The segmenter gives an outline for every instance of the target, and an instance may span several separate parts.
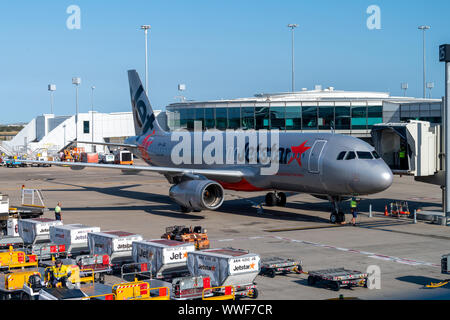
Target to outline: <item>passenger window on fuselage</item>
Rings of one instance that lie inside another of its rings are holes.
[[[359,159],[368,160],[372,160],[373,158],[371,153],[369,152],[367,152],[357,151],[357,154]]]
[[[352,160],[356,158],[356,156],[355,152],[352,151],[348,153],[345,159],[346,160]]]
[[[342,152],[338,155],[337,160],[343,160],[347,152],[345,151]]]

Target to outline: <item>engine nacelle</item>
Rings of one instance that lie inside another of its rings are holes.
[[[169,191],[170,197],[181,206],[195,210],[202,210],[206,209],[211,210],[216,210],[221,206],[224,200],[224,191],[221,185],[216,182],[209,180],[188,180],[172,186]]]

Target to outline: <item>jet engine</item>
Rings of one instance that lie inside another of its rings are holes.
[[[224,200],[224,191],[221,185],[216,182],[209,180],[188,180],[172,186],[169,191],[170,197],[181,206],[183,211],[190,211],[194,210],[198,211],[206,209],[211,210],[216,210],[221,206]]]

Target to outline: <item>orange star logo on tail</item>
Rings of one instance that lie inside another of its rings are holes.
[[[297,161],[300,167],[302,167],[301,159],[301,155],[308,150],[312,148],[310,147],[305,146],[307,142],[307,140],[300,145],[298,146],[292,146],[291,149],[293,154],[290,159],[288,163],[289,164],[293,162],[295,160]]]

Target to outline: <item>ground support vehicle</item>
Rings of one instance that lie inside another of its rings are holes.
[[[185,242],[194,243],[197,250],[208,249],[210,248],[210,242],[207,234],[207,230],[199,226],[191,227],[189,228],[185,226],[172,226],[166,228],[166,232],[160,238],[166,239]]]
[[[28,291],[24,290],[24,286],[32,280],[32,278],[39,278],[40,280],[41,275],[37,269],[38,268],[22,270],[12,270],[4,273],[0,273],[0,300],[9,300],[14,299],[23,300],[27,300],[37,295],[38,293]]]
[[[6,251],[0,252],[0,271],[4,271],[19,268],[38,267],[38,260],[36,255],[28,255],[23,251],[19,250],[15,250],[11,247]]]
[[[288,273],[294,272],[298,274],[302,273],[301,261],[299,260],[289,259],[274,257],[270,258],[261,259],[261,268],[260,275],[265,275],[269,277],[274,278],[276,274],[282,274],[284,275]]]
[[[208,276],[211,280],[211,287],[217,288],[216,293],[224,294],[227,289],[231,286],[233,288],[235,296],[240,297],[246,297],[256,298],[258,294],[257,284],[253,282],[260,271],[260,259],[259,255],[243,250],[231,248],[222,248],[220,249],[209,249],[198,251],[188,253],[188,268],[192,276]]]
[[[368,274],[359,271],[355,271],[349,270],[342,268],[337,268],[335,269],[328,269],[308,272],[308,285],[312,286],[317,285],[322,285],[332,289],[338,291],[343,287],[351,288],[352,287],[367,287],[368,283]]]

